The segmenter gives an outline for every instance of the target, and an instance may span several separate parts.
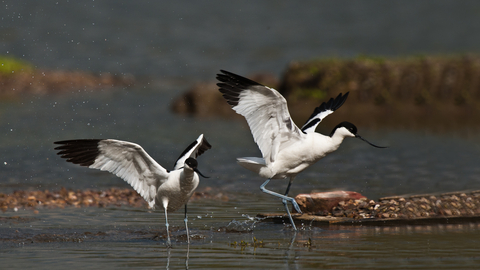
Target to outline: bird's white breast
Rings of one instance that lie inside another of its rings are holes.
[[[172,212],[177,210],[185,204],[186,204],[199,184],[199,178],[197,174],[192,171],[187,173],[183,168],[181,169],[170,172],[169,179],[158,188],[155,204],[163,208],[164,206],[164,202],[168,203],[167,211]]]

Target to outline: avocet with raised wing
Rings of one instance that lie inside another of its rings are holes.
[[[167,213],[175,211],[185,205],[185,224],[188,244],[190,240],[187,222],[187,203],[200,182],[198,174],[204,177],[197,168],[198,164],[196,158],[212,147],[202,134],[192,143],[187,147],[177,160],[172,171],[167,171],[152,158],[147,153],[140,145],[129,142],[111,139],[85,139],[58,141],[53,143],[62,145],[54,148],[60,152],[56,153],[69,162],[94,169],[99,169],[113,173],[127,182],[146,200],[151,208],[160,207],[164,209],[167,235],[167,245],[171,246]]]
[[[276,90],[230,72],[221,70],[221,74],[217,74],[219,90],[227,101],[237,113],[245,117],[250,128],[254,139],[260,149],[263,157],[245,157],[236,159],[239,164],[267,179],[260,187],[263,192],[281,198],[293,228],[296,228],[287,205],[287,201],[291,202],[297,212],[302,213],[294,198],[288,196],[291,185],[296,175],[328,154],[338,149],[344,138],[349,137],[358,138],[377,148],[384,148],[370,143],[357,134],[357,128],[349,122],[342,122],[335,127],[329,137],[315,132],[317,125],[327,116],[342,106],[348,97],[348,91],[345,95],[339,94],[334,100],[333,98],[317,107],[302,128],[298,128],[292,120],[290,116],[285,98]],[[286,191],[284,195],[268,190],[265,187],[271,179],[283,179],[290,178]]]

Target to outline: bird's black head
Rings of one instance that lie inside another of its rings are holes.
[[[356,137],[357,133],[357,127],[353,124],[349,122],[345,121],[337,125],[332,131],[330,135],[330,137],[332,137],[337,129],[344,127],[345,128],[355,137]]]
[[[196,159],[192,158],[187,158],[185,162],[186,165],[189,165],[187,166],[193,169],[196,169],[198,165],[198,161],[197,163]]]
[[[187,158],[185,162],[185,165],[192,169],[201,176],[205,178],[210,178],[205,176],[197,169],[198,163],[195,158]]]
[[[330,135],[330,137],[334,136],[335,132],[340,129],[343,128],[344,128],[342,131],[342,135],[345,137],[349,136],[357,138],[362,140],[374,147],[379,148],[385,148],[387,147],[378,146],[374,144],[370,143],[370,142],[363,138],[358,134],[357,135],[357,130],[356,126],[349,122],[344,121],[337,125],[332,131]],[[345,132],[345,128],[348,132],[346,134]]]

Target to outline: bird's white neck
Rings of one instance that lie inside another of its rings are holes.
[[[184,168],[182,173],[184,177],[180,177],[180,186],[182,191],[186,194],[191,193],[195,190],[199,183],[199,178],[194,171],[190,168]]]
[[[334,134],[331,136],[332,144],[333,145],[331,145],[333,149],[332,151],[335,151],[341,144],[346,137],[354,137],[354,135],[344,128],[340,128],[336,130],[335,130]]]
[[[338,135],[336,136],[334,135],[331,137],[332,141],[332,145],[331,143],[332,151],[333,151],[337,150],[343,141],[345,137],[345,136]]]
[[[184,177],[180,178],[183,180],[181,181],[187,182],[191,182],[193,179],[195,175],[195,174],[194,170],[190,168],[184,167],[183,172]]]

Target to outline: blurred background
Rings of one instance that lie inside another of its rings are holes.
[[[405,57],[403,56],[474,53],[479,51],[480,38],[477,34],[480,30],[479,18],[480,4],[476,1],[395,1],[387,3],[383,1],[305,1],[300,4],[294,1],[255,1],[231,3],[220,1],[177,1],[173,2],[153,1],[134,2],[130,1],[7,1],[2,1],[0,36],[1,54],[14,56],[31,62],[37,67],[51,69],[84,70],[95,72],[127,73],[137,76],[148,75],[159,79],[178,78],[189,81],[210,80],[220,68],[244,74],[267,72],[279,75],[291,61],[308,60],[313,58],[354,57],[361,55]]]
[[[190,1],[56,0],[32,1],[2,0],[0,4],[0,143],[0,193],[8,194],[16,190],[103,189],[129,186],[115,176],[66,163],[55,154],[53,141],[80,138],[113,138],[140,143],[164,168],[171,169],[178,155],[202,132],[214,147],[199,158],[199,170],[213,178],[201,180],[199,191],[212,187],[229,198],[229,203],[194,201],[189,208],[193,215],[209,215],[213,219],[192,221],[192,229],[203,230],[205,221],[213,231],[235,220],[246,220],[260,212],[282,212],[282,204],[257,189],[264,179],[236,165],[235,157],[260,155],[244,119],[233,115],[214,85],[215,75],[222,69],[252,78],[265,78],[266,84],[277,87],[287,97],[294,120],[300,127],[313,109],[339,92],[351,91],[349,99],[338,112],[328,117],[316,130],[327,135],[341,121],[347,120],[356,124],[361,135],[372,142],[390,148],[377,150],[358,140],[345,140],[340,149],[297,176],[289,195],[342,189],[359,192],[372,199],[393,195],[448,192],[480,189],[480,141],[478,136],[480,92],[480,1],[474,1],[216,1]],[[159,226],[163,221],[162,215],[121,208],[92,209],[86,217],[81,211],[41,210],[35,225],[40,229],[101,226],[115,220],[119,226]],[[369,258],[384,258],[384,267],[399,252],[363,254]],[[445,256],[444,246],[455,246],[440,234],[438,257]],[[268,186],[282,193],[288,181],[275,181]],[[458,252],[453,262],[469,261],[473,254]],[[186,111],[172,111],[179,99],[192,108]],[[345,253],[335,251],[321,256],[343,260]],[[7,211],[4,215],[32,215],[29,209],[14,213]],[[466,232],[464,239],[479,238],[467,230],[458,229]],[[182,95],[192,90],[195,103]],[[376,236],[372,239],[359,248],[369,249]],[[121,250],[127,254],[136,249],[134,245]],[[399,238],[387,238],[387,248]],[[182,214],[171,217],[181,225]],[[213,258],[200,250],[197,257]],[[219,114],[221,105],[231,114]],[[141,215],[137,221],[129,220],[130,215]],[[37,261],[44,262],[42,253],[37,253]],[[408,250],[411,246],[406,243],[398,249]],[[347,256],[356,257],[355,248]],[[313,262],[325,257],[312,257]],[[464,242],[456,242],[461,248]]]

